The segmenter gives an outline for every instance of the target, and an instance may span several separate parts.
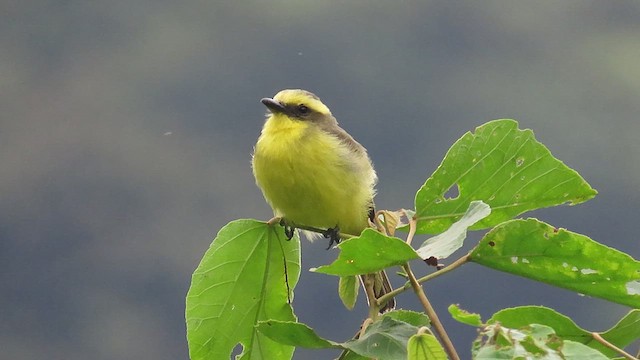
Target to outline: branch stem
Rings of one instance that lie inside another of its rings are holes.
[[[628,353],[622,349],[616,346],[605,339],[598,333],[596,332],[592,332],[591,334],[594,339],[606,347],[615,351],[622,355],[623,355],[624,358],[631,360],[638,360],[638,358]]]
[[[440,321],[434,309],[430,303],[422,287],[418,282],[413,273],[409,265],[405,264],[403,267],[415,292],[425,311],[430,320],[433,327],[436,333],[440,339],[449,359],[454,360],[460,360],[460,359],[444,327]]]
[[[367,301],[369,305],[369,318],[374,322],[378,317],[380,307],[376,299],[375,290],[374,292],[375,281],[372,274],[362,275],[362,278],[367,298]],[[363,329],[362,332],[363,334],[365,329]]]
[[[451,264],[437,271],[416,280],[420,284],[433,279],[457,268],[469,261],[469,255],[467,254],[458,259]],[[406,282],[404,286],[398,288],[380,297],[377,302],[379,306],[386,303],[387,301],[396,296],[411,288],[412,287],[410,282]]]
[[[425,282],[437,277],[445,274],[459,267],[468,262],[470,258],[469,254],[466,254],[449,265],[443,268],[421,278],[417,280],[420,284],[421,283]]]

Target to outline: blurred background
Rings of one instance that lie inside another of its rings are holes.
[[[319,95],[346,129],[368,148],[380,178],[376,203],[380,209],[412,208],[414,193],[439,164],[450,145],[464,133],[494,118],[516,118],[523,128],[531,128],[554,155],[579,172],[600,194],[593,200],[575,207],[562,207],[526,214],[583,234],[640,259],[638,210],[640,205],[640,3],[635,1],[397,1],[384,4],[366,1],[337,2],[285,1],[67,1],[4,1],[0,17],[0,346],[5,359],[187,359],[183,304],[192,272],[217,232],[225,223],[238,218],[268,219],[272,215],[251,175],[250,156],[266,112],[259,100],[284,88],[305,88]],[[630,309],[469,264],[426,285],[426,289],[465,359],[476,330],[451,321],[445,308],[453,302],[486,318],[503,307],[531,304],[549,306],[575,319],[580,326],[595,331],[605,330]],[[322,335],[335,340],[351,338],[366,315],[364,300],[352,312],[344,309],[337,298],[335,278],[303,271],[295,302],[296,314]],[[303,270],[330,262],[337,256],[321,242],[303,244]],[[295,359],[329,359],[338,352],[300,350]],[[419,309],[411,294],[399,297],[400,307]],[[480,236],[476,234],[458,254],[464,254]]]

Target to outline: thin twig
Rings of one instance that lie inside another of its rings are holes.
[[[592,332],[591,334],[594,339],[600,343],[608,348],[613,350],[624,356],[626,359],[633,360],[638,360],[638,357],[635,357],[622,349],[607,341],[606,339],[602,338],[600,334],[596,332]]]
[[[469,254],[466,254],[449,265],[443,268],[421,278],[416,280],[421,284],[432,279],[445,274],[459,267],[468,262],[470,258]]]
[[[435,311],[429,301],[421,285],[417,281],[409,265],[407,264],[402,266],[403,267],[416,294],[427,314],[436,333],[440,339],[445,350],[448,356],[451,360],[458,360],[460,359],[444,327],[440,321]]]
[[[457,268],[469,261],[469,254],[466,254],[449,265],[443,268],[416,280],[420,284],[433,279]],[[379,306],[385,303],[390,299],[402,293],[411,288],[411,283],[407,282],[403,286],[392,291],[380,297],[377,302]]]
[[[369,317],[373,322],[378,318],[379,310],[380,308],[376,299],[375,290],[374,291],[375,281],[373,275],[367,274],[362,276],[363,281],[369,307]]]
[[[408,218],[410,227],[409,232],[407,236],[406,243],[410,245],[416,232],[417,228],[417,220],[413,217],[409,217],[405,211],[405,216]]]
[[[377,299],[377,303],[379,307],[386,303],[392,298],[395,297],[400,294],[409,289],[411,289],[411,285],[408,281],[402,287],[394,289],[394,290],[387,293]]]

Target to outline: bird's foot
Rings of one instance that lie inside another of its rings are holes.
[[[327,250],[331,248],[333,244],[339,244],[341,239],[340,240],[339,231],[339,227],[337,224],[335,227],[327,229],[327,230],[322,233],[324,237],[330,239],[329,244]]]
[[[288,224],[284,218],[281,218],[279,223],[284,229],[285,236],[287,237],[287,240],[291,240],[294,235],[295,227]]]

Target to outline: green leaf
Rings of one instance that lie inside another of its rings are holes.
[[[203,257],[200,264],[193,274],[191,285],[186,298],[186,312],[187,336],[191,360],[229,358],[235,346],[240,342],[244,349],[240,359],[289,359],[293,353],[293,348],[273,341],[256,332],[255,325],[261,320],[274,319],[291,321],[296,319],[288,300],[294,296],[291,291],[296,285],[300,272],[300,256],[299,239],[296,235],[291,241],[286,241],[282,228],[253,220],[236,220],[222,228]]]
[[[279,343],[293,346],[313,349],[332,348],[340,347],[340,344],[322,338],[315,333],[311,328],[304,324],[296,322],[291,322],[272,320],[258,322],[257,330],[271,339]]]
[[[395,320],[390,317],[385,317],[367,327],[365,334],[361,335],[359,339],[346,342],[343,346],[361,355],[381,360],[392,360],[403,359],[407,357],[407,344],[409,338],[418,332],[418,328],[404,322]]]
[[[488,321],[489,324],[497,323],[510,328],[522,328],[534,324],[539,324],[551,327],[558,336],[566,340],[570,340],[585,343],[589,342],[592,338],[589,332],[579,327],[568,317],[559,313],[552,309],[540,306],[520,306],[522,307],[509,308],[501,310],[494,314]]]
[[[360,287],[356,276],[341,276],[339,282],[339,296],[341,300],[347,309],[352,310],[354,307],[357,299],[358,293]]]
[[[552,328],[557,336],[563,340],[584,344],[609,357],[617,356],[617,352],[603,345],[592,337],[591,332],[581,328],[568,317],[552,309],[540,306],[523,306],[500,310],[487,321],[488,324],[498,324],[505,327],[515,329],[527,328],[534,323]],[[619,348],[624,348],[640,337],[640,310],[632,310],[613,327],[600,336]],[[478,315],[478,322],[466,322],[454,315],[458,321],[477,327],[481,326]],[[453,306],[458,311],[466,312],[453,305],[449,309],[451,313]]]
[[[609,358],[602,353],[594,349],[580,343],[576,342],[569,341],[565,341],[561,350],[565,360],[609,360]]]
[[[474,224],[490,215],[491,211],[490,207],[481,201],[472,201],[464,215],[444,232],[428,239],[424,242],[416,252],[421,258],[425,260],[431,257],[438,259],[442,259],[446,258],[463,246],[463,242],[467,235],[467,229]]]
[[[344,241],[337,246],[341,250],[339,256],[332,264],[318,267],[310,270],[316,272],[334,275],[343,276],[366,274],[374,273],[383,269],[396,265],[401,265],[410,260],[419,258],[414,249],[399,238],[392,237],[388,237],[372,229],[365,229],[361,235]]]
[[[408,342],[408,360],[446,360],[447,358],[446,354],[442,346],[434,336],[430,334],[419,334],[411,337]]]
[[[469,325],[477,327],[482,325],[481,315],[475,313],[471,313],[463,309],[456,305],[452,304],[448,308],[449,313],[451,314],[453,318],[459,322]]]
[[[357,339],[341,343],[324,339],[317,335],[312,329],[301,323],[272,320],[261,322],[257,327],[260,333],[274,341],[288,345],[317,349],[322,348],[340,348],[347,349],[359,355],[382,360],[392,360],[406,358],[407,354],[407,340],[418,331],[417,327],[401,321],[395,320],[391,317],[382,317],[380,320],[369,325],[364,333]],[[350,355],[350,359],[361,358],[355,355]]]
[[[525,327],[515,329],[496,323],[485,327],[474,344],[472,352],[475,360],[504,359],[546,359],[553,360],[566,359],[577,360],[581,359],[600,360],[609,359],[605,355],[596,350],[585,345],[558,337],[551,327],[537,324],[530,324]]]
[[[472,229],[489,228],[527,211],[567,203],[575,205],[593,198],[597,192],[577,173],[552,156],[547,148],[536,140],[531,129],[520,130],[516,121],[508,119],[490,121],[477,128],[475,133],[468,132],[453,145],[447,153],[442,163],[416,194],[415,203],[418,233],[440,233],[448,228],[463,215],[465,210],[473,200],[482,200],[492,208],[492,214],[472,227]],[[457,189],[457,197],[446,197],[450,189]]]
[[[564,229],[558,229],[535,219],[508,221],[496,227],[486,234],[479,244],[470,254],[470,261],[495,269],[529,278],[557,286],[576,291],[582,294],[597,297],[636,308],[640,307],[640,294],[634,292],[630,284],[640,283],[640,263],[626,254],[598,243],[587,237]]]
[[[475,360],[511,360],[515,359],[514,354],[514,350],[511,348],[493,347],[485,347],[479,348],[475,354],[472,358]]]
[[[615,326],[600,335],[604,338],[604,339],[620,348],[624,348],[636,340],[640,339],[640,309],[633,309],[619,321]]]
[[[428,317],[424,313],[407,310],[400,309],[387,312],[381,316],[384,317],[388,317],[398,321],[404,322],[409,324],[418,328],[422,327],[426,327],[430,325],[430,321]]]
[[[571,318],[559,313],[552,309],[540,306],[523,306],[521,307],[509,308],[501,310],[494,314],[488,322],[493,324],[497,323],[509,328],[524,328],[532,324],[538,324],[548,326],[554,329],[555,334],[562,339],[579,343],[589,346],[608,356],[615,356],[617,353],[594,340],[589,331],[583,329],[576,325]]]

